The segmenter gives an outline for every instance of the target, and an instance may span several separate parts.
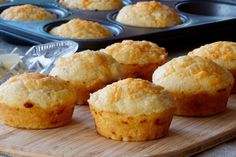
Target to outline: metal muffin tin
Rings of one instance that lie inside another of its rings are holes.
[[[175,26],[161,29],[155,28],[147,28],[127,26],[115,21],[118,10],[106,11],[92,11],[66,8],[62,6],[55,0],[12,0],[0,5],[0,12],[9,7],[24,4],[34,4],[47,9],[54,13],[59,17],[55,20],[39,22],[30,22],[8,21],[0,19],[0,33],[4,35],[4,36],[13,37],[20,40],[35,44],[39,44],[59,40],[68,40],[68,38],[63,38],[49,34],[48,31],[54,27],[66,22],[74,18],[78,18],[98,22],[105,26],[113,32],[113,37],[101,39],[90,39],[86,40],[74,39],[70,39],[80,44],[80,49],[97,49],[102,48],[109,44],[126,39],[142,39],[164,43],[166,42],[177,41],[181,38],[189,36],[193,38],[194,34],[203,34],[209,31],[220,31],[224,29],[236,27],[236,1],[232,0],[161,0],[161,2],[171,7],[176,9],[183,22],[182,24]],[[124,4],[127,5],[143,0],[124,0]]]

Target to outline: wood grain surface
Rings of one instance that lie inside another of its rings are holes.
[[[236,136],[236,94],[229,99],[227,111],[221,114],[215,116],[202,118],[174,117],[168,136],[157,140],[146,142],[122,142],[110,140],[97,135],[89,110],[87,106],[79,106],[75,109],[73,120],[69,125],[59,128],[47,130],[24,130],[12,128],[4,125],[0,125],[0,152],[4,154],[9,154],[15,156],[24,156],[43,157],[56,156],[61,157],[80,156],[87,157],[94,156],[101,157],[99,156],[109,157],[132,156],[144,156],[148,157],[159,156],[188,156],[205,150],[230,139]]]

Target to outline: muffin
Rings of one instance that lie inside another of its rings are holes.
[[[60,77],[60,78],[70,82],[77,90],[78,104],[86,104],[88,98],[90,93],[95,91],[103,87],[107,84],[111,83],[118,80],[122,77],[122,70],[120,64],[110,56],[104,53],[96,51],[87,50],[72,55],[64,58],[60,58],[56,61],[55,66],[49,74],[55,76]]]
[[[5,3],[7,1],[5,0],[0,0],[0,3]]]
[[[122,80],[107,86],[104,88],[92,94],[91,95],[89,101],[88,99],[90,110],[95,121],[96,129],[99,134],[107,138],[124,141],[142,141],[153,140],[165,136],[168,132],[173,116],[175,108],[174,100],[170,93],[159,86],[155,85],[151,82],[139,79],[130,78]]]
[[[205,45],[190,52],[189,53],[188,55],[194,55],[210,59],[219,65],[230,71],[234,78],[235,80],[236,78],[236,43],[227,41],[220,41]],[[236,84],[234,84],[234,85],[231,92],[234,93],[236,93]]]
[[[122,0],[59,0],[59,3],[68,8],[73,8],[87,10],[103,10],[101,11],[108,10],[112,10],[121,8],[123,5]]]
[[[10,126],[18,128],[35,129],[40,129],[53,128],[61,126],[66,124],[70,122],[73,114],[74,106],[76,102],[76,93],[75,89],[70,86],[68,82],[56,78],[41,74],[31,73],[27,73],[18,75],[11,78],[0,86],[0,116],[4,123]]]
[[[182,56],[174,59],[164,65],[160,67],[154,72],[153,77],[153,82],[158,85],[162,86],[173,94],[176,102],[177,108],[175,112],[176,115],[193,116],[207,116],[216,114],[225,111],[227,103],[233,84],[234,80],[232,74],[225,69],[208,59],[195,56]]]
[[[118,14],[115,20],[123,24],[131,26],[145,27],[154,28],[162,28],[177,25],[181,23],[181,20],[175,10],[161,3],[154,1],[147,1],[143,2],[139,2],[135,4],[126,6],[121,9]]]
[[[107,28],[96,22],[89,21],[78,19],[73,19],[68,22],[54,28],[49,32],[50,34],[62,37],[76,39],[92,39],[107,38],[112,36],[112,34]]]
[[[103,50],[102,51],[110,55],[123,65],[125,72],[125,76],[128,77],[132,77],[136,78],[136,77],[144,79],[149,80],[151,81],[153,72],[155,71],[157,67],[163,64],[167,61],[167,57],[168,55],[165,49],[160,47],[154,43],[146,41],[139,41],[125,40],[120,43],[116,43],[110,46],[109,46]]]
[[[4,10],[0,15],[0,19],[1,18],[5,20],[16,21],[43,21],[56,19],[57,17],[55,14],[51,13],[45,9],[34,5],[27,4],[25,5],[14,6]]]

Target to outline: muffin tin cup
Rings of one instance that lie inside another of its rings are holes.
[[[31,22],[9,21],[0,19],[0,25],[1,33],[5,36],[17,38],[17,39],[35,44],[46,43],[51,41],[68,39],[49,34],[48,31],[54,27],[66,22],[72,19],[77,18],[98,22],[108,28],[112,32],[114,36],[110,38],[96,39],[70,39],[80,44],[80,50],[85,49],[99,49],[104,47],[109,44],[125,39],[148,40],[163,43],[169,43],[178,39],[183,38],[192,37],[192,36],[214,31],[218,31],[230,26],[232,28],[236,26],[236,2],[229,0],[221,0],[215,1],[211,0],[207,1],[201,0],[196,1],[192,0],[185,1],[181,0],[172,0],[160,1],[163,3],[171,7],[176,9],[182,20],[182,24],[170,27],[162,28],[148,28],[128,26],[114,20],[119,10],[103,11],[97,11],[74,9],[69,9],[62,6],[55,0],[43,0],[39,1],[27,0],[13,0],[12,2],[3,4],[0,5],[0,12],[8,7],[23,4],[34,4],[47,9],[52,12],[58,14],[58,19],[48,21],[36,22]],[[138,0],[130,1],[125,0],[126,5],[140,1]]]
[[[72,39],[78,43],[80,43],[80,46],[83,46],[79,49],[85,49],[89,48],[91,49],[95,49],[98,47],[106,46],[105,42],[106,43],[110,43],[110,41],[112,41],[116,39],[116,37],[123,33],[123,28],[117,24],[106,21],[90,20],[91,21],[100,23],[102,25],[112,32],[113,36],[108,38],[92,39]],[[53,35],[48,33],[51,29],[65,23],[69,21],[70,20],[60,20],[58,21],[49,23],[45,25],[41,28],[41,30],[43,33],[42,35],[49,39],[58,40],[66,40],[64,39],[70,40],[69,38],[57,37],[59,36]]]
[[[215,3],[206,1],[204,2],[181,2],[178,4],[177,5],[177,9],[182,12],[191,14],[195,15],[208,16],[227,17],[236,17],[236,6],[227,4],[228,3],[223,4],[219,3]]]

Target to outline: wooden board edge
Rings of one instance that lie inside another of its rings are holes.
[[[0,153],[1,155],[5,155],[17,157],[56,157],[54,156],[48,155],[36,153],[34,153],[27,151],[12,149],[8,148],[4,148],[0,147]]]
[[[236,138],[236,128],[234,128],[234,129],[221,134],[220,135],[211,137],[211,138],[207,140],[209,141],[205,141],[197,143],[197,146],[191,146],[191,148],[189,148],[189,147],[183,150],[184,149],[161,154],[155,154],[147,156],[149,157],[187,157],[192,156],[210,149],[216,147],[216,146],[233,139]]]
[[[218,138],[214,137],[213,138],[213,139],[206,143],[205,142],[202,146],[198,146],[201,148],[197,150],[197,147],[195,151],[192,151],[192,153],[185,152],[192,156],[193,155],[195,155],[201,152],[203,152],[210,149],[215,147],[223,143],[231,140],[235,138],[236,138],[236,127],[233,131],[231,130],[232,132],[227,134],[223,134],[223,136]]]

